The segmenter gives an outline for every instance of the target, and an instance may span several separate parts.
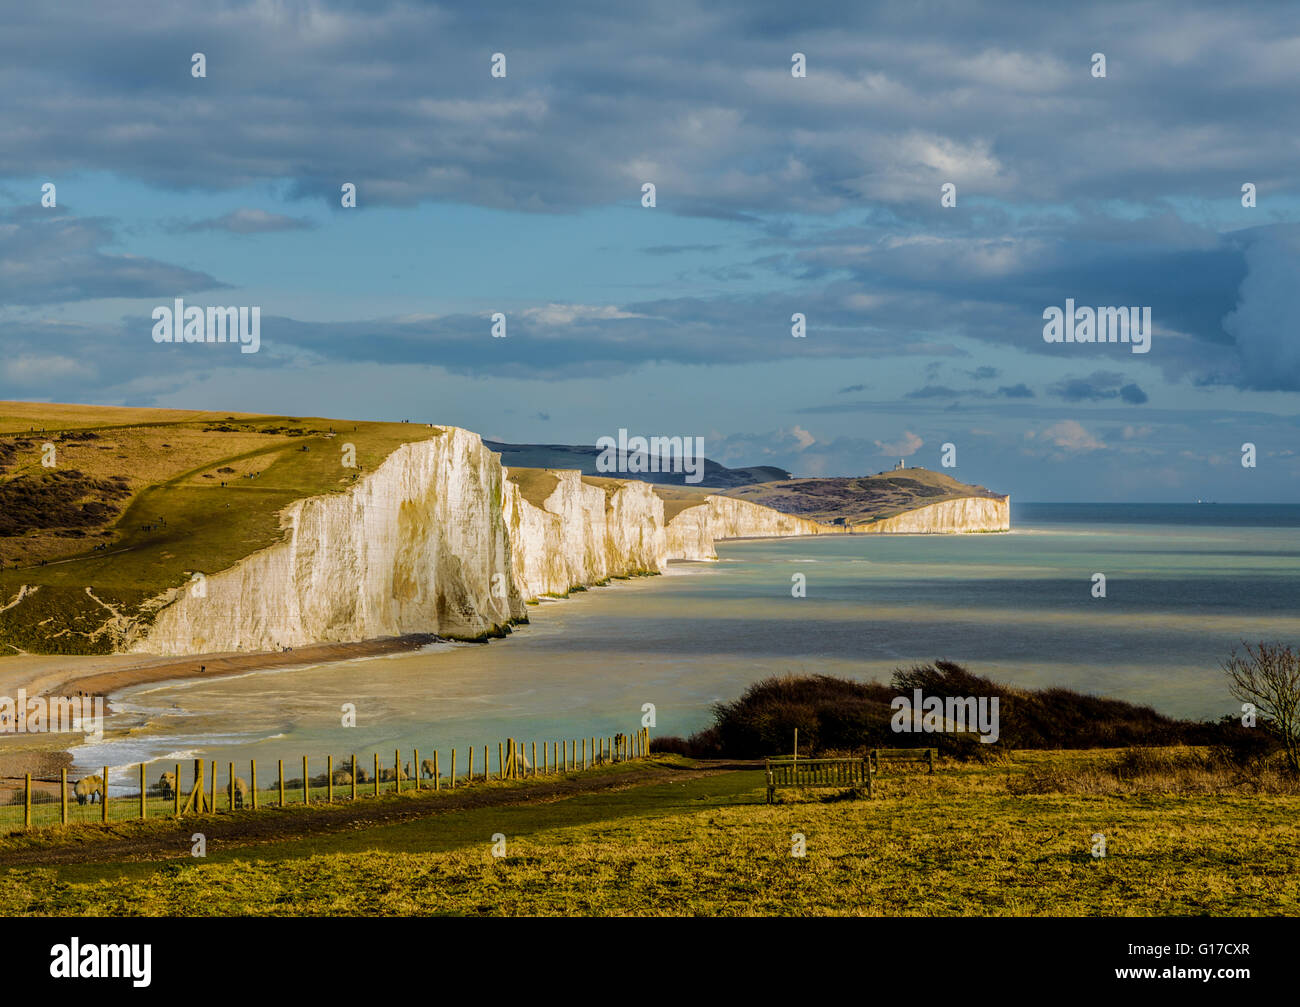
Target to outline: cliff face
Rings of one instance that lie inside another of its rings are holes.
[[[969,497],[937,503],[915,509],[865,525],[855,526],[853,532],[867,534],[901,534],[993,532],[1010,530],[1009,500],[1009,496],[1000,498]]]
[[[188,585],[153,601],[158,614],[151,627],[136,633],[131,651],[167,654],[268,650],[319,642],[346,642],[420,632],[471,639],[496,632],[525,616],[525,602],[618,577],[662,571],[670,559],[715,560],[715,540],[840,533],[844,531],[731,497],[709,496],[664,522],[664,502],[647,483],[604,479],[587,481],[576,471],[552,470],[532,474],[527,491],[513,480],[476,434],[445,426],[429,439],[400,446],[372,473],[345,492],[297,501],[282,512],[285,540],[246,558],[227,570],[207,574],[201,593]],[[857,530],[881,533],[988,531],[1009,529],[1008,500],[968,498],[923,507]]]
[[[702,504],[683,509],[669,521],[667,528],[668,558],[695,560],[717,559],[714,544],[718,540],[732,538],[782,537],[836,533],[844,530],[782,513],[769,508],[729,497],[709,496]]]
[[[707,498],[709,529],[714,539],[733,538],[773,537],[838,533],[840,529],[779,512],[767,507],[728,497],[712,496]]]
[[[274,649],[317,642],[351,641],[411,633],[437,633],[469,638],[492,632],[526,613],[511,571],[511,550],[502,508],[504,475],[496,458],[474,433],[443,427],[432,439],[400,446],[369,476],[346,492],[296,501],[281,514],[286,540],[247,557],[228,570],[207,574],[200,597],[191,586],[176,592],[177,600],[159,613],[145,639],[134,643],[131,650],[167,654]]]
[[[519,593],[528,601],[544,595],[562,595],[573,587],[594,584],[608,578],[661,571],[667,557],[663,517],[663,502],[648,484],[633,481],[608,488],[584,482],[579,471],[550,471],[557,483],[540,507],[529,502],[515,482],[506,481],[503,508],[511,549],[511,572]]]

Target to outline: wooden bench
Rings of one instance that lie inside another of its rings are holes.
[[[848,788],[865,786],[869,797],[874,796],[873,774],[869,758],[812,758],[781,757],[765,759],[767,787],[767,803],[773,803],[776,789],[780,787],[798,788],[817,787],[829,787]]]
[[[882,757],[891,761],[904,761],[927,762],[930,774],[934,772],[934,760],[937,753],[936,749],[930,748],[920,749],[911,748],[907,749],[872,749],[869,756],[874,773],[879,774]]]

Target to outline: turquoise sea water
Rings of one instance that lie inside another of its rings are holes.
[[[667,576],[629,581],[530,608],[533,623],[489,645],[439,645],[422,652],[211,680],[155,684],[122,692],[105,742],[73,750],[78,770],[158,759],[277,760],[293,766],[307,753],[316,772],[328,755],[379,753],[390,765],[394,749],[446,752],[485,744],[512,736],[540,742],[633,730],[646,702],[656,705],[657,734],[687,734],[707,724],[711,703],[734,698],[753,681],[781,673],[825,673],[885,681],[894,668],[944,657],[963,662],[976,672],[1022,686],[1058,685],[1145,703],[1172,715],[1209,718],[1233,710],[1218,665],[1242,639],[1300,639],[1300,506],[1027,505],[1013,507],[1013,533],[958,536],[855,536],[725,543],[718,563],[673,564]],[[1106,574],[1106,598],[1092,598],[1092,574]],[[356,728],[339,724],[345,702],[357,706]],[[806,576],[807,597],[791,597],[794,574]]]

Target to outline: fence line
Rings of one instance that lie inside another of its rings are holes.
[[[650,731],[643,727],[632,734],[551,741],[549,762],[546,742],[542,742],[540,767],[537,741],[531,742],[531,759],[524,742],[512,737],[498,741],[495,777],[489,761],[490,745],[484,744],[482,772],[475,772],[475,745],[468,748],[463,775],[457,771],[457,749],[452,748],[445,778],[437,749],[422,762],[418,749],[413,749],[411,762],[403,765],[400,750],[395,750],[392,768],[381,767],[379,754],[374,752],[372,780],[359,767],[355,752],[342,763],[352,769],[336,768],[333,754],[325,756],[325,774],[311,777],[309,755],[302,755],[302,780],[289,780],[287,792],[283,758],[277,760],[277,780],[258,797],[256,760],[248,760],[249,782],[238,776],[235,762],[227,762],[224,810],[259,810],[345,801],[347,792],[336,793],[336,788],[350,787],[351,801],[367,796],[358,785],[373,782],[373,796],[410,790],[441,791],[445,779],[447,790],[492,781],[535,779],[539,776],[585,771],[593,767],[646,758],[650,753]],[[75,803],[70,805],[68,771],[61,769],[57,780],[33,780],[31,773],[25,774],[22,789],[14,791],[6,805],[0,805],[0,830],[37,828],[164,817],[176,818],[218,811],[218,761],[194,758],[187,789],[182,779],[182,763],[162,764],[163,773],[150,785],[147,773],[159,762],[138,764],[138,793],[107,796],[108,767],[74,782],[71,788]],[[33,785],[52,782],[58,790]],[[21,826],[16,811],[21,803]],[[577,759],[580,740],[583,757]]]

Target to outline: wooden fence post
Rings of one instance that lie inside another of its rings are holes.
[[[433,772],[434,788],[435,792],[440,790],[440,779],[439,752],[435,749],[433,756]]]
[[[379,770],[379,757],[377,751],[374,755],[374,776],[373,780],[374,796],[378,797],[380,793]]]
[[[585,771],[588,767],[587,750],[587,740],[585,737],[582,741],[582,767]]]
[[[228,763],[228,810],[234,810],[236,794],[234,767],[233,761]]]
[[[303,785],[304,805],[309,805],[310,801],[309,789],[308,764],[308,758],[305,754],[303,757]]]
[[[420,764],[418,747],[413,750],[413,767],[416,779],[416,788],[417,792],[421,789],[422,775],[422,768]]]
[[[935,750],[932,748],[927,748],[927,761],[929,769],[929,773],[934,773],[934,754]]]
[[[467,783],[472,783],[473,779],[473,770],[474,746],[471,746],[468,751],[467,778]]]
[[[210,789],[210,810],[215,812],[216,808],[217,780],[217,764],[216,760],[212,760],[212,765]]]
[[[536,743],[534,740],[531,744],[532,757],[531,762],[531,766],[532,770],[531,774],[534,779],[537,775],[537,758]],[[543,758],[545,755],[545,745],[543,742]]]
[[[327,757],[327,803],[333,803],[333,783],[332,754]]]
[[[107,787],[108,775],[108,767],[104,766],[102,770],[100,799],[101,805],[101,822],[106,823],[108,819],[107,814],[107,801],[108,791]]]
[[[146,764],[142,762],[140,765],[140,771],[139,775],[140,783],[140,819],[143,820],[147,817],[146,802]]]
[[[250,759],[250,770],[251,780],[250,785],[252,810],[257,810],[257,787],[256,764],[255,759]]]
[[[61,775],[60,782],[61,806],[61,824],[67,826],[67,771],[65,766],[60,771]]]
[[[283,761],[281,758],[278,762],[279,790],[279,806],[284,807],[285,803]]]
[[[30,829],[31,825],[31,774],[26,772],[25,777],[24,816],[24,829]]]
[[[401,770],[400,751],[395,749],[395,775],[394,779],[395,787],[395,792],[400,793],[400,786],[402,775]]]
[[[213,809],[207,807],[205,776],[204,777],[205,760],[197,757],[193,762],[192,782],[191,791],[180,811],[181,815],[191,813],[200,814]],[[181,786],[178,773],[177,785],[178,791]]]
[[[484,782],[488,782],[490,777],[489,746],[485,744],[484,749],[484,774],[483,778]]]
[[[451,757],[449,779],[449,789],[454,790],[456,781],[455,769],[456,761],[456,752],[455,748],[451,748]]]
[[[505,779],[505,769],[506,769],[502,754],[503,750],[503,745],[500,741],[498,744],[498,779]],[[513,739],[511,739],[512,747],[513,749]]]
[[[180,783],[180,764],[175,764],[174,783],[173,789],[174,791],[174,815],[179,819],[181,810],[180,797],[181,788]]]
[[[357,774],[356,757],[354,752],[351,757],[351,766],[352,788],[351,797],[354,802],[357,798]]]

